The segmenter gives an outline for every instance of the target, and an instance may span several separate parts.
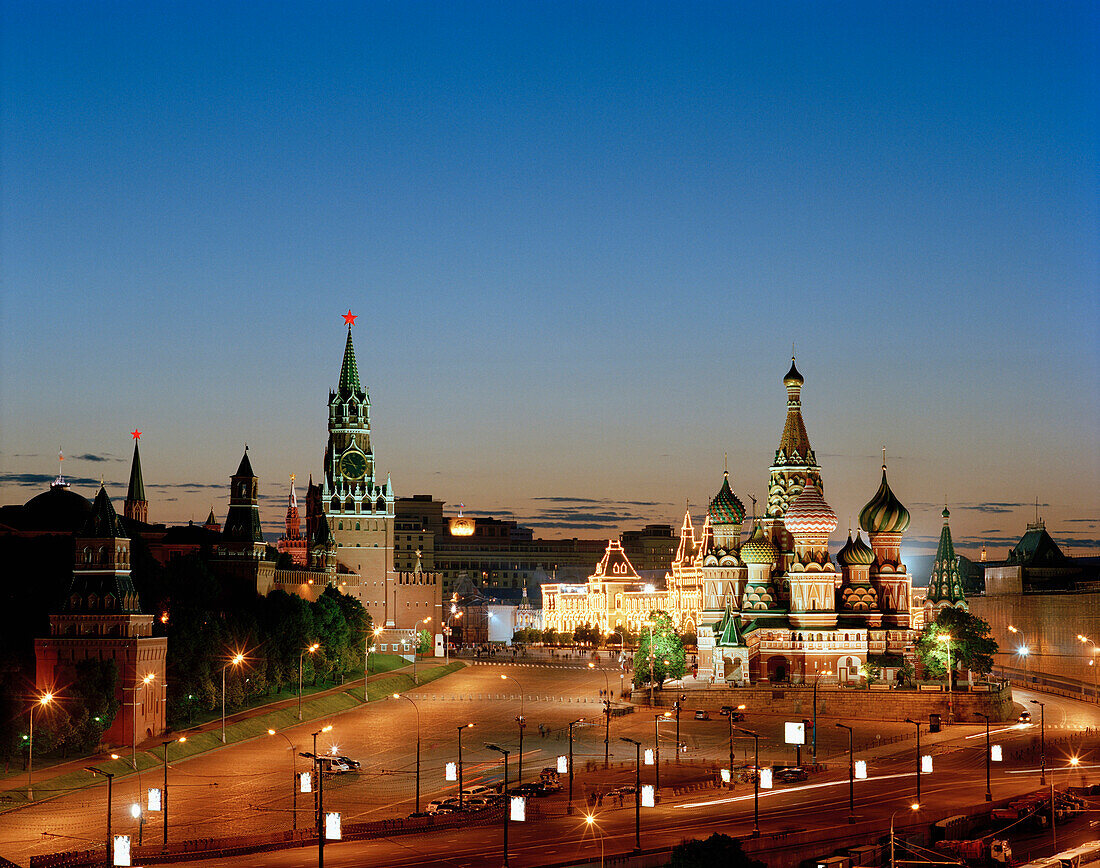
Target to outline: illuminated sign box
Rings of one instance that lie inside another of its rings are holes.
[[[510,820],[518,822],[525,822],[525,806],[526,798],[522,796],[512,796],[510,802]]]
[[[721,779],[723,783],[729,783],[731,779],[731,770],[723,768],[721,771]]]
[[[457,764],[454,762],[447,762],[445,768],[445,781],[452,782],[457,780]]]
[[[921,758],[921,774],[928,774],[933,772],[933,760],[931,755],[923,755]]]
[[[759,771],[760,788],[765,789],[771,789],[773,785],[772,782],[772,770],[769,768],[761,768]]]
[[[854,777],[858,779],[866,779],[868,776],[866,761],[860,760],[854,762]]]
[[[653,785],[647,784],[642,786],[641,799],[641,805],[644,807],[655,807],[655,789]]]
[[[991,745],[991,760],[997,762],[1002,761],[1002,746],[998,744],[999,745]]]
[[[326,840],[341,840],[341,814],[336,812],[326,812],[325,819],[325,836]]]
[[[651,749],[646,749],[644,752],[644,765],[650,766],[654,764],[654,751]]]
[[[805,745],[805,724],[801,722],[791,722],[785,722],[785,743],[793,745]]]
[[[115,835],[113,843],[113,866],[131,866],[130,845],[130,836],[126,835]]]
[[[568,773],[569,769],[568,764],[568,756],[563,755],[557,757],[557,772],[563,774]]]
[[[161,802],[161,792],[159,788],[150,788],[148,791],[148,811],[162,811]]]
[[[311,772],[304,772],[300,774],[300,793],[308,793],[312,792]]]

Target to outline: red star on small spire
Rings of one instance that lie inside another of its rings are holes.
[[[132,439],[139,440],[141,436],[142,432],[136,429],[131,432]]]
[[[353,315],[349,307],[348,313],[342,315],[344,323],[350,326],[354,325],[355,320],[358,315]]]

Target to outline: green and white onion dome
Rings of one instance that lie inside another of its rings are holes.
[[[761,525],[757,524],[749,539],[741,546],[740,555],[742,562],[746,564],[770,565],[776,563],[778,559],[778,554],[774,546],[763,533]]]
[[[711,501],[708,508],[708,514],[712,525],[739,525],[743,522],[745,515],[745,507],[733,492],[728,481],[728,472],[726,472],[720,490]]]
[[[869,566],[874,562],[875,556],[873,551],[862,539],[858,530],[854,541],[849,533],[848,539],[845,545],[837,554],[837,562],[844,566]]]
[[[910,524],[911,517],[909,512],[893,493],[888,483],[886,469],[884,464],[881,484],[875,495],[862,509],[859,516],[860,526],[870,534],[889,533],[903,534]]]

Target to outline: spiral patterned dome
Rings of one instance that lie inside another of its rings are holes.
[[[778,559],[778,554],[773,544],[764,536],[761,525],[757,524],[752,534],[740,549],[741,560],[746,564],[774,564]]]
[[[712,524],[726,524],[739,525],[743,522],[745,515],[745,507],[733,492],[728,481],[728,472],[726,472],[720,490],[711,501],[708,508],[708,514]]]
[[[886,466],[883,465],[882,481],[878,490],[874,496],[862,509],[859,516],[860,526],[870,534],[887,533],[904,533],[910,523],[910,513],[895,496],[889,486],[887,479]]]
[[[869,566],[874,562],[875,556],[873,551],[862,539],[858,530],[854,541],[849,533],[847,544],[837,553],[837,561],[843,566]]]
[[[812,484],[807,484],[789,507],[783,519],[786,529],[795,537],[828,537],[836,528],[838,521],[836,513],[827,503],[818,489]]]

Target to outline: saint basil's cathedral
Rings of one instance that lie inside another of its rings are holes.
[[[644,585],[614,541],[586,585],[544,585],[544,624],[567,632],[582,623],[598,624],[608,634],[617,628],[640,632],[650,611],[667,611],[680,632],[698,635],[699,676],[726,683],[804,682],[823,677],[843,682],[860,680],[860,670],[870,658],[890,676],[912,655],[916,636],[911,611],[912,580],[899,552],[911,516],[890,488],[884,454],[881,485],[859,514],[859,527],[832,559],[828,539],[838,526],[837,514],[825,500],[821,473],[801,414],[801,391],[804,381],[793,360],[783,381],[787,392],[787,418],[770,471],[767,502],[762,516],[750,515],[730,486],[728,470],[698,532],[685,512],[678,548],[663,590]],[[938,595],[932,609],[966,605],[960,593]],[[741,540],[748,518],[747,538]]]

